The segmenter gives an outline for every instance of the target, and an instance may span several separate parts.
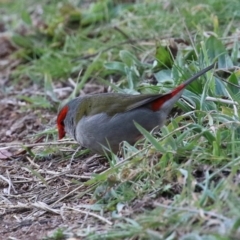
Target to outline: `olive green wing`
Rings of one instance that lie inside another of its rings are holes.
[[[130,111],[137,108],[147,104],[162,96],[159,94],[146,94],[132,95],[128,94],[112,93],[107,93],[105,94],[99,94],[91,95],[91,100],[88,104],[88,115],[92,115],[100,113],[105,112],[109,115],[112,116],[118,113]]]

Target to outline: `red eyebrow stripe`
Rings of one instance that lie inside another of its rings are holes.
[[[63,122],[67,114],[68,110],[68,106],[66,106],[62,108],[58,115],[57,120],[57,124],[59,139],[62,139],[65,135],[64,122]]]

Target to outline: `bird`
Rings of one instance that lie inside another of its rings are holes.
[[[57,126],[59,139],[62,139],[67,133],[77,141],[80,145],[89,149],[92,151],[101,155],[105,155],[111,152],[116,154],[119,151],[121,142],[126,141],[133,146],[142,136],[138,129],[136,127],[135,122],[136,122],[149,132],[157,127],[161,128],[164,124],[175,103],[179,100],[185,88],[191,83],[205,73],[214,68],[215,64],[211,64],[169,92],[164,94],[141,94],[135,95],[120,93],[108,93],[88,94],[74,98],[61,108],[57,117]]]

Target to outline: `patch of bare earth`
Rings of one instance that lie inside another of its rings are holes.
[[[76,158],[70,167],[69,162],[73,153],[70,153],[64,162],[59,162],[60,158],[56,155],[51,157],[51,159],[44,158],[37,162],[26,154],[17,159],[0,162],[1,166],[1,181],[0,185],[2,193],[1,196],[1,225],[0,230],[1,236],[10,237],[21,239],[40,239],[48,234],[50,230],[58,228],[69,230],[91,227],[94,229],[99,228],[100,216],[91,216],[91,213],[81,208],[81,205],[91,203],[88,196],[81,197],[81,193],[88,189],[82,184],[90,178],[92,170],[102,166],[101,170],[107,167],[103,159],[88,158],[87,167],[86,162]],[[101,221],[108,221],[104,219]],[[90,163],[94,160],[93,164]]]
[[[78,236],[85,236],[86,232],[80,229],[96,229],[104,231],[112,224],[109,220],[91,211],[81,207],[84,204],[92,204],[91,196],[85,193],[89,188],[83,185],[94,173],[104,171],[108,166],[106,159],[88,155],[81,157],[74,156],[77,152],[71,141],[59,143],[43,136],[36,136],[36,134],[50,127],[55,126],[56,112],[39,108],[34,109],[28,106],[27,102],[19,100],[18,96],[30,96],[35,94],[40,91],[39,86],[24,82],[13,83],[10,77],[10,72],[21,62],[10,57],[15,50],[7,36],[0,35],[0,42],[0,142],[0,239],[41,239],[59,228],[69,232],[70,237],[73,231],[78,231]],[[85,92],[93,91],[102,91],[102,87],[90,84],[86,86]],[[42,154],[49,147],[53,148],[50,154]],[[52,146],[49,142],[53,142]]]
[[[14,96],[5,96],[1,95],[1,107],[2,111],[0,125],[0,136],[1,140],[0,149],[0,189],[1,193],[0,198],[0,234],[2,239],[40,239],[59,228],[73,232],[76,230],[89,228],[94,229],[104,228],[111,225],[108,220],[81,207],[84,204],[91,204],[91,196],[83,193],[89,189],[83,183],[90,179],[92,174],[105,170],[108,166],[106,159],[95,156],[75,157],[76,151],[74,150],[75,146],[66,141],[61,143],[53,142],[52,147],[55,149],[48,155],[40,156],[52,144],[46,143],[44,137],[37,138],[40,142],[35,142],[34,134],[46,128],[38,114],[38,110],[34,111],[26,111],[20,110],[21,106]],[[42,113],[44,118],[53,124],[55,119],[54,114]],[[29,147],[24,149],[19,144]],[[85,235],[85,233],[80,233],[80,235]]]

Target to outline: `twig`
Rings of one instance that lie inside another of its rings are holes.
[[[50,206],[43,202],[39,201],[32,203],[31,205],[35,207],[44,211],[51,212],[56,214],[60,214],[60,210],[54,209],[50,207]]]
[[[71,168],[72,160],[73,162],[74,158],[77,153],[81,148],[81,146],[79,146],[74,152],[71,157],[70,162],[67,166],[66,168],[69,169]]]
[[[127,39],[130,41],[128,42],[133,44],[135,42],[131,39],[132,38],[127,35],[129,34],[127,34],[121,29],[117,26],[112,27],[121,34]]]
[[[58,200],[51,204],[52,206],[53,204],[53,206],[66,198],[71,195],[75,192],[79,190],[80,189],[86,185],[82,184],[81,185],[71,191],[62,197],[58,199]]]
[[[83,213],[87,215],[89,215],[99,219],[100,220],[110,225],[113,225],[113,223],[105,218],[94,213],[85,211],[83,210],[78,209],[70,207],[63,207],[66,209],[73,210],[78,212]]]
[[[0,178],[8,183],[8,195],[10,195],[11,185],[12,187],[11,181],[2,175],[0,175]]]
[[[221,78],[218,76],[219,79],[224,82],[235,87],[239,89],[240,87],[239,85],[232,83],[222,78]],[[226,70],[225,68],[225,72],[228,72]],[[229,73],[231,73],[230,71]]]
[[[207,102],[208,101],[212,101],[216,102],[225,103],[233,105],[239,105],[237,102],[230,100],[218,98],[210,97],[206,97]]]
[[[9,195],[10,193],[10,192],[11,186],[13,190],[16,194],[17,192],[15,189],[13,184],[12,183],[9,172],[7,169],[6,171],[9,181],[9,185],[10,183],[9,188]]]
[[[40,168],[40,166],[32,161],[29,156],[26,156],[26,158],[30,163],[30,164],[34,166],[38,169]]]
[[[6,147],[1,147],[0,150],[14,148],[19,148],[23,147],[27,148],[39,146],[47,146],[56,145],[73,144],[79,144],[75,141],[60,141],[56,142],[48,142],[36,143],[23,145],[23,144],[7,143],[5,143]]]

